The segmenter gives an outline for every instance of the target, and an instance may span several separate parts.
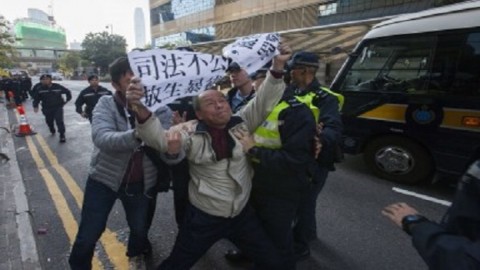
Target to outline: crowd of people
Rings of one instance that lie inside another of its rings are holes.
[[[14,102],[17,106],[29,98],[29,93],[31,97],[32,81],[30,77],[17,74],[10,77],[8,76],[3,76],[0,80],[0,91],[4,92],[4,97],[9,97],[13,96]]]
[[[297,261],[309,255],[309,242],[316,239],[315,206],[317,197],[329,171],[334,169],[334,158],[324,158],[340,143],[342,126],[340,118],[341,96],[321,85],[314,77],[319,65],[319,58],[314,53],[300,52],[293,55],[289,46],[280,45],[280,54],[252,75],[236,62],[231,62],[226,70],[233,87],[225,94],[215,89],[206,90],[197,96],[182,98],[152,113],[141,101],[144,93],[139,79],[135,78],[126,57],[119,58],[109,66],[112,84],[116,91],[113,95],[98,89],[95,77],[89,78],[90,87],[82,91],[76,102],[76,111],[84,117],[91,117],[92,139],[95,146],[84,195],[80,225],[69,259],[71,269],[90,269],[96,243],[105,229],[108,216],[117,198],[122,202],[130,230],[127,253],[131,265],[139,265],[152,251],[148,235],[155,209],[157,192],[164,189],[165,183],[173,189],[175,214],[178,227],[178,234],[170,255],[159,265],[157,269],[190,269],[214,243],[221,239],[229,239],[238,249],[226,251],[225,257],[233,262],[250,261],[256,269],[294,269]],[[86,103],[86,97],[93,98],[94,93],[99,97]]]
[[[80,225],[69,258],[70,269],[91,269],[95,246],[106,227],[109,214],[116,200],[121,201],[130,231],[126,254],[133,269],[142,269],[146,257],[154,252],[147,235],[154,219],[157,192],[173,189],[175,214],[178,232],[173,248],[167,258],[161,262],[157,269],[189,269],[220,239],[229,239],[237,248],[225,251],[225,258],[233,263],[250,262],[255,269],[295,269],[297,262],[310,256],[309,244],[317,238],[316,202],[330,172],[335,170],[335,163],[342,160],[341,145],[343,127],[340,114],[343,103],[343,96],[330,90],[319,82],[315,76],[319,67],[319,57],[313,53],[302,51],[293,53],[288,45],[281,44],[278,49],[280,53],[262,68],[252,74],[236,62],[231,62],[226,71],[233,87],[225,94],[215,89],[209,89],[194,97],[185,97],[152,112],[141,102],[144,92],[140,79],[135,77],[127,57],[120,57],[111,64],[109,70],[114,93],[98,85],[98,76],[88,76],[89,86],[81,91],[75,102],[76,112],[91,122],[94,148],[84,195]],[[397,203],[386,207],[382,213],[412,236],[414,245],[431,269],[479,269],[480,262],[480,160],[467,171],[460,184],[454,203],[442,224],[437,224],[420,215],[415,209],[403,203]],[[60,133],[60,142],[66,142],[62,108],[72,97],[70,90],[51,81],[51,75],[44,74],[30,92],[36,113],[40,104],[51,134]],[[9,82],[2,80],[0,86],[2,90],[13,88]]]

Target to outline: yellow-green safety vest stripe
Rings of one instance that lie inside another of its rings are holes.
[[[255,130],[254,135],[255,145],[259,147],[263,147],[273,149],[278,149],[282,147],[278,126],[279,128],[279,115],[282,111],[290,106],[286,101],[282,101],[274,107],[272,111],[267,117],[263,123]]]
[[[341,110],[344,104],[344,96],[338,93],[334,92],[331,90],[325,87],[321,87],[321,91],[322,90],[334,96],[338,99],[339,105],[339,111]]]
[[[254,135],[255,145],[259,147],[263,147],[271,149],[278,149],[282,147],[281,140],[279,130],[279,119],[278,121],[279,116],[282,111],[290,106],[289,102],[283,101],[277,105],[267,117],[265,121],[255,130]],[[320,113],[320,109],[313,104],[313,99],[318,94],[311,92],[307,94],[302,96],[295,96],[296,100],[306,105],[312,112],[314,116],[316,123],[318,122]],[[321,87],[321,89],[329,94],[334,95],[338,99],[339,103],[339,111],[342,107],[344,102],[344,97],[340,94],[334,92],[327,88]]]

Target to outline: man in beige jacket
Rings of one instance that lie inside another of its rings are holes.
[[[174,247],[169,257],[157,269],[190,269],[195,263],[214,243],[223,238],[229,239],[244,251],[254,262],[258,269],[280,269],[278,253],[271,241],[266,235],[248,202],[253,174],[253,170],[240,142],[235,137],[236,131],[248,131],[252,133],[264,120],[281,98],[285,87],[283,80],[283,67],[291,55],[291,49],[285,45],[280,45],[280,55],[275,56],[272,67],[259,93],[238,115],[232,116],[231,109],[222,93],[214,90],[208,90],[200,94],[194,101],[194,108],[199,121],[192,124],[192,132],[182,131],[165,131],[151,113],[140,101],[144,89],[133,83],[127,92],[127,98],[130,105],[136,107],[137,121],[137,136],[147,144],[161,151],[176,152],[167,148],[167,137],[181,136],[178,152],[184,151],[188,160],[191,178],[189,185],[189,204],[183,225],[179,231]]]

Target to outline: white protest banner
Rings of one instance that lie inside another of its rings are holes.
[[[278,33],[269,33],[265,34],[257,34],[240,38],[223,48],[223,56],[230,58],[237,63],[250,74],[256,71],[269,62],[273,57],[279,53],[277,49],[280,41],[280,37]]]
[[[145,96],[142,101],[149,109],[153,111],[181,97],[197,95],[201,92],[210,88],[218,81],[223,78],[229,62],[225,57],[193,52],[161,49],[153,49],[144,51],[131,51],[128,55],[130,65],[135,75],[140,78],[144,88]]]

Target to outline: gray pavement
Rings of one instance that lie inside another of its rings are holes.
[[[0,153],[4,154],[0,159],[0,254],[4,254],[0,263],[0,270],[19,270],[23,269],[27,270],[42,269],[39,260],[34,232],[31,224],[31,215],[27,199],[25,187],[16,157],[16,151],[13,142],[13,138],[14,134],[10,130],[9,113],[15,113],[7,108],[4,98],[0,96]]]

